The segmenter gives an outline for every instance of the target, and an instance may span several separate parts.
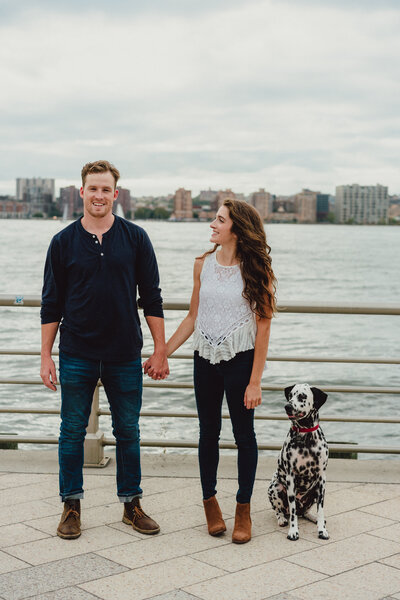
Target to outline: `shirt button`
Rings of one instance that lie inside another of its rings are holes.
[[[97,239],[95,242],[97,245],[99,243]]]
[[[93,235],[91,236],[94,238],[97,236]]]
[[[104,253],[101,253],[101,256],[104,256]]]

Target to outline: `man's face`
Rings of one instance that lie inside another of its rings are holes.
[[[83,200],[84,213],[96,218],[101,218],[109,214],[112,210],[113,204],[118,195],[118,190],[115,189],[115,180],[111,173],[109,171],[101,173],[95,173],[87,175],[85,185],[80,190],[80,195]]]

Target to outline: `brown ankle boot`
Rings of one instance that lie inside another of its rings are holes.
[[[216,499],[215,495],[210,498],[203,501],[204,508],[207,522],[208,529],[209,535],[215,536],[219,535],[226,531],[226,526],[224,521],[222,515],[217,499]]]
[[[77,538],[81,535],[80,508],[80,499],[67,499],[64,503],[64,509],[57,530],[57,535],[64,539],[73,539]]]
[[[248,542],[251,538],[251,528],[250,507],[250,503],[237,503],[235,517],[234,529],[232,535],[232,542],[237,543],[244,543]]]
[[[130,502],[124,502],[124,511],[122,521],[127,524],[132,526],[134,529],[143,534],[155,534],[159,533],[160,529],[159,525],[154,520],[144,513],[140,505],[140,499],[137,497]]]

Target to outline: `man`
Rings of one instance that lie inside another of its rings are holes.
[[[143,512],[139,500],[142,496],[138,421],[142,397],[142,377],[141,358],[142,336],[137,307],[137,294],[154,342],[154,353],[146,363],[145,370],[153,379],[164,379],[169,373],[165,346],[164,323],[157,262],[150,240],[143,229],[113,214],[112,209],[118,194],[116,187],[120,175],[117,169],[107,161],[97,161],[83,166],[80,194],[83,200],[83,216],[55,235],[49,247],[45,267],[41,314],[42,329],[41,378],[49,389],[56,391],[56,369],[50,354],[60,325],[60,344],[61,422],[59,444],[59,475],[60,495],[65,507],[56,533],[65,540],[80,537],[80,501],[83,497],[83,446],[93,395],[98,379],[102,381],[111,408],[113,433],[116,438],[117,487],[118,498],[124,503],[123,521],[145,535],[158,533],[160,529],[156,522]]]

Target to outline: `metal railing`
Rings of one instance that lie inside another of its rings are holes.
[[[361,315],[400,315],[400,306],[396,304],[383,304],[323,303],[286,302],[277,309],[282,313],[354,314]],[[115,445],[115,439],[106,437],[99,427],[99,416],[109,415],[111,411],[99,409],[99,383],[95,391],[85,443],[85,465],[103,466],[108,462],[104,455],[104,447]],[[307,356],[269,355],[267,361],[288,362],[380,364],[391,365],[400,365],[400,358],[370,357]],[[400,394],[400,387],[331,385],[315,384],[326,391],[350,394]],[[400,454],[400,446],[365,446],[354,444],[340,444],[329,444],[332,451],[346,453]],[[400,424],[400,418],[376,416],[334,416],[322,416],[321,421],[349,423],[381,423]],[[198,445],[197,441],[164,439],[141,439],[141,445],[145,447],[194,448]],[[40,306],[40,296],[12,296],[0,295],[0,306],[36,307]],[[13,435],[0,435],[0,441],[41,444],[58,444],[58,438],[51,436],[36,437]],[[165,418],[197,418],[197,412],[151,411],[141,410],[141,417]],[[57,409],[0,407],[0,413],[56,415],[61,411]],[[193,384],[147,381],[143,387],[163,389],[193,389]],[[0,378],[0,384],[31,385],[43,385],[40,379]],[[0,349],[0,355],[25,355],[29,356],[40,355],[40,350]],[[164,310],[187,310],[189,303],[179,300],[164,301]],[[258,415],[254,416],[257,420],[278,421],[287,421],[286,417],[280,414]],[[281,444],[266,444],[262,443],[258,445],[261,450],[280,450]],[[262,385],[262,391],[282,391],[285,385]],[[170,358],[185,359],[192,359],[192,354],[176,353]],[[234,443],[220,442],[220,448],[235,448]],[[223,418],[229,418],[229,414],[223,414]],[[149,356],[144,353],[143,357]]]

